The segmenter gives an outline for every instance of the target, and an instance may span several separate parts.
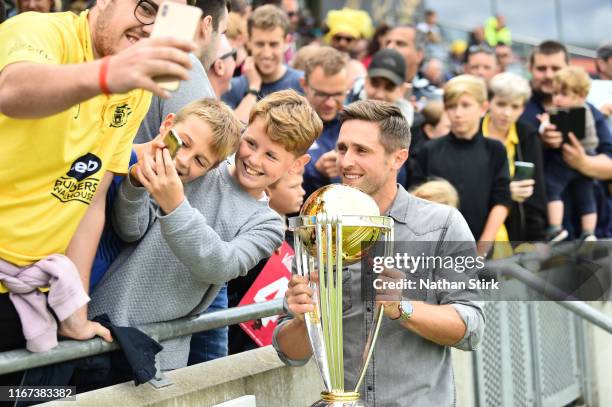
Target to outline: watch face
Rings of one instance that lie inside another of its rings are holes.
[[[402,317],[406,319],[410,318],[412,315],[413,311],[413,307],[411,301],[405,300],[404,300],[400,302],[400,304],[402,311]]]

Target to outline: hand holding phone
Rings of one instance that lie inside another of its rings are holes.
[[[519,161],[515,161],[514,166],[515,164],[515,171],[513,181],[520,181],[524,180],[533,179],[535,167],[533,163],[529,162]]]
[[[550,111],[550,122],[556,126],[557,130],[561,132],[563,137],[563,143],[569,144],[570,142],[568,135],[571,131],[579,141],[585,138],[586,116],[586,111],[584,106],[578,106],[580,107],[562,108],[555,108]]]
[[[200,8],[174,2],[165,1],[160,5],[150,38],[167,37],[175,37],[191,41],[194,40],[202,17],[202,11]],[[180,80],[174,77],[163,76],[154,78],[162,88],[173,92],[179,88]]]
[[[182,140],[175,129],[170,129],[164,137],[163,141],[169,152],[172,159],[174,159],[176,155],[180,149],[183,145]]]

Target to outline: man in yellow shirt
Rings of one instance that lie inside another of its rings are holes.
[[[52,254],[64,254],[74,263],[87,291],[91,266],[104,222],[105,195],[114,173],[127,172],[133,138],[149,106],[152,92],[166,99],[170,95],[154,81],[154,77],[169,75],[186,79],[191,65],[188,53],[195,49],[195,43],[171,38],[148,39],[160,0],[98,0],[93,8],[78,15],[70,13],[25,13],[8,20],[0,26],[0,133],[3,137],[0,152],[0,260],[19,267],[26,267]],[[0,351],[24,346],[20,322],[4,286],[0,286],[0,321]],[[60,326],[60,334],[77,339],[86,339],[99,335],[110,341],[110,332],[100,325],[87,320],[85,306],[75,313],[79,318],[65,320]]]

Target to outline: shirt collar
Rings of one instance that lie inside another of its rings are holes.
[[[519,142],[518,135],[516,128],[516,123],[513,123],[510,128],[504,143],[505,146],[508,146],[509,144],[518,145]],[[482,133],[486,138],[490,137],[489,127],[490,119],[490,115],[488,112],[483,119],[482,128]]]
[[[79,14],[78,19],[78,37],[84,51],[85,58],[85,62],[89,62],[94,60],[92,45],[92,39],[89,24],[88,18],[88,14],[89,10],[85,10]]]
[[[397,184],[398,189],[396,195],[390,208],[385,215],[390,217],[396,222],[404,224],[406,223],[408,217],[409,209],[414,199],[404,188],[401,184]]]

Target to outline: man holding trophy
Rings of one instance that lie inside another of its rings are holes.
[[[456,255],[461,244],[475,254],[474,239],[464,219],[456,209],[412,197],[395,180],[407,157],[410,138],[409,126],[398,108],[388,103],[375,101],[359,101],[344,108],[341,114],[342,125],[337,144],[339,173],[345,186],[329,186],[319,190],[305,203],[301,217],[292,219],[290,226],[296,231],[296,274],[291,278],[285,300],[288,316],[282,318],[274,334],[274,346],[283,362],[292,366],[304,365],[313,354],[326,388],[316,406],[374,406],[378,407],[421,406],[454,406],[455,392],[449,346],[468,351],[474,350],[482,336],[485,320],[483,311],[473,290],[428,289],[423,292],[406,290],[376,290],[367,278],[372,272],[359,261],[366,257],[354,243],[360,239],[362,251],[365,242],[383,238],[390,244],[401,242],[435,248],[436,256]],[[393,268],[385,268],[376,278],[388,282],[401,281],[406,274]],[[423,274],[438,280],[443,271],[433,268]],[[375,342],[377,352],[372,356]]]

